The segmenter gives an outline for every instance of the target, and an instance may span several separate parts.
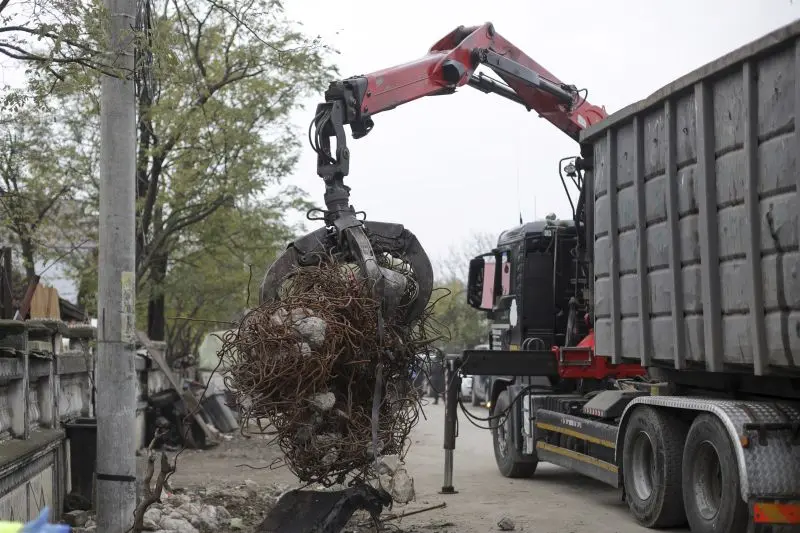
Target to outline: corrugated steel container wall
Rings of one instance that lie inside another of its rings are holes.
[[[596,347],[599,354],[612,355],[615,361],[639,358],[644,365],[668,365],[680,369],[697,366],[716,373],[738,366],[759,375],[797,369],[800,362],[800,270],[799,253],[800,172],[797,166],[800,131],[794,118],[800,107],[800,22],[793,23],[672,83],[645,100],[624,109],[583,133],[581,140],[594,153],[594,170],[587,180],[595,204],[588,220],[594,235],[594,288]]]

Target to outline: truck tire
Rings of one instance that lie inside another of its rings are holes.
[[[739,473],[733,446],[725,428],[717,417],[709,414],[704,414],[697,417],[689,430],[684,449],[682,470],[683,486],[683,496],[688,522],[693,533],[714,533],[724,531],[730,533],[743,533],[747,531],[749,514],[747,505],[741,497]]]
[[[538,459],[535,455],[531,456],[526,456],[520,453],[514,446],[510,417],[505,416],[498,419],[493,419],[491,424],[495,459],[500,472],[504,477],[515,478],[526,478],[533,476],[538,464]],[[491,410],[491,415],[495,416],[508,410],[511,402],[508,390],[504,390],[499,395]]]
[[[686,523],[681,483],[683,451],[687,430],[685,424],[667,412],[662,411],[649,406],[642,406],[635,409],[630,418],[626,429],[623,450],[623,479],[627,503],[632,514],[642,526],[650,528],[675,527]]]

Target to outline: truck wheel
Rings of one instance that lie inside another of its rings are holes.
[[[514,447],[511,417],[504,416],[497,419],[493,419],[491,423],[495,458],[499,471],[503,476],[511,478],[524,478],[532,476],[536,469],[539,459],[535,456],[525,456]],[[501,392],[491,410],[491,414],[493,417],[507,411],[511,402],[508,389]]]
[[[644,406],[636,408],[631,416],[626,430],[623,451],[623,479],[626,497],[630,511],[638,522],[645,527],[651,528],[679,526],[685,524],[686,520],[681,485],[681,469],[684,443],[687,430],[682,422],[666,413],[648,406]]]
[[[743,533],[747,530],[748,516],[748,508],[740,493],[740,482],[737,462],[732,444],[725,428],[717,417],[709,414],[704,414],[697,417],[689,430],[683,454],[683,497],[688,521],[693,533],[712,533],[724,531],[731,533]]]

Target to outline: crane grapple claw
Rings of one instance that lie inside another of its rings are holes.
[[[359,274],[372,282],[373,297],[381,300],[385,317],[402,310],[404,323],[411,323],[422,315],[429,301],[433,286],[433,271],[428,257],[415,235],[400,224],[371,221],[359,221],[358,225],[352,225],[339,229],[330,226],[322,227],[290,243],[287,248],[268,269],[261,285],[260,298],[261,305],[279,299],[281,287],[296,269],[317,264],[323,256],[328,256],[343,264],[352,264],[357,267]]]

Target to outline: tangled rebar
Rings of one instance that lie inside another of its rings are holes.
[[[429,323],[431,304],[422,317],[409,324],[404,323],[402,307],[392,316],[380,317],[381,303],[372,296],[369,284],[354,265],[336,263],[331,257],[323,257],[318,264],[295,269],[287,278],[276,301],[263,304],[246,315],[237,329],[226,333],[221,351],[227,387],[235,394],[242,409],[243,426],[254,420],[262,427],[269,421],[289,469],[302,481],[327,486],[377,477],[376,460],[378,456],[393,455],[404,456],[408,446],[408,435],[417,422],[419,413],[419,397],[412,384],[413,375],[424,371],[422,354],[428,354],[439,332]],[[404,264],[389,260],[386,265],[413,280],[413,275]]]

